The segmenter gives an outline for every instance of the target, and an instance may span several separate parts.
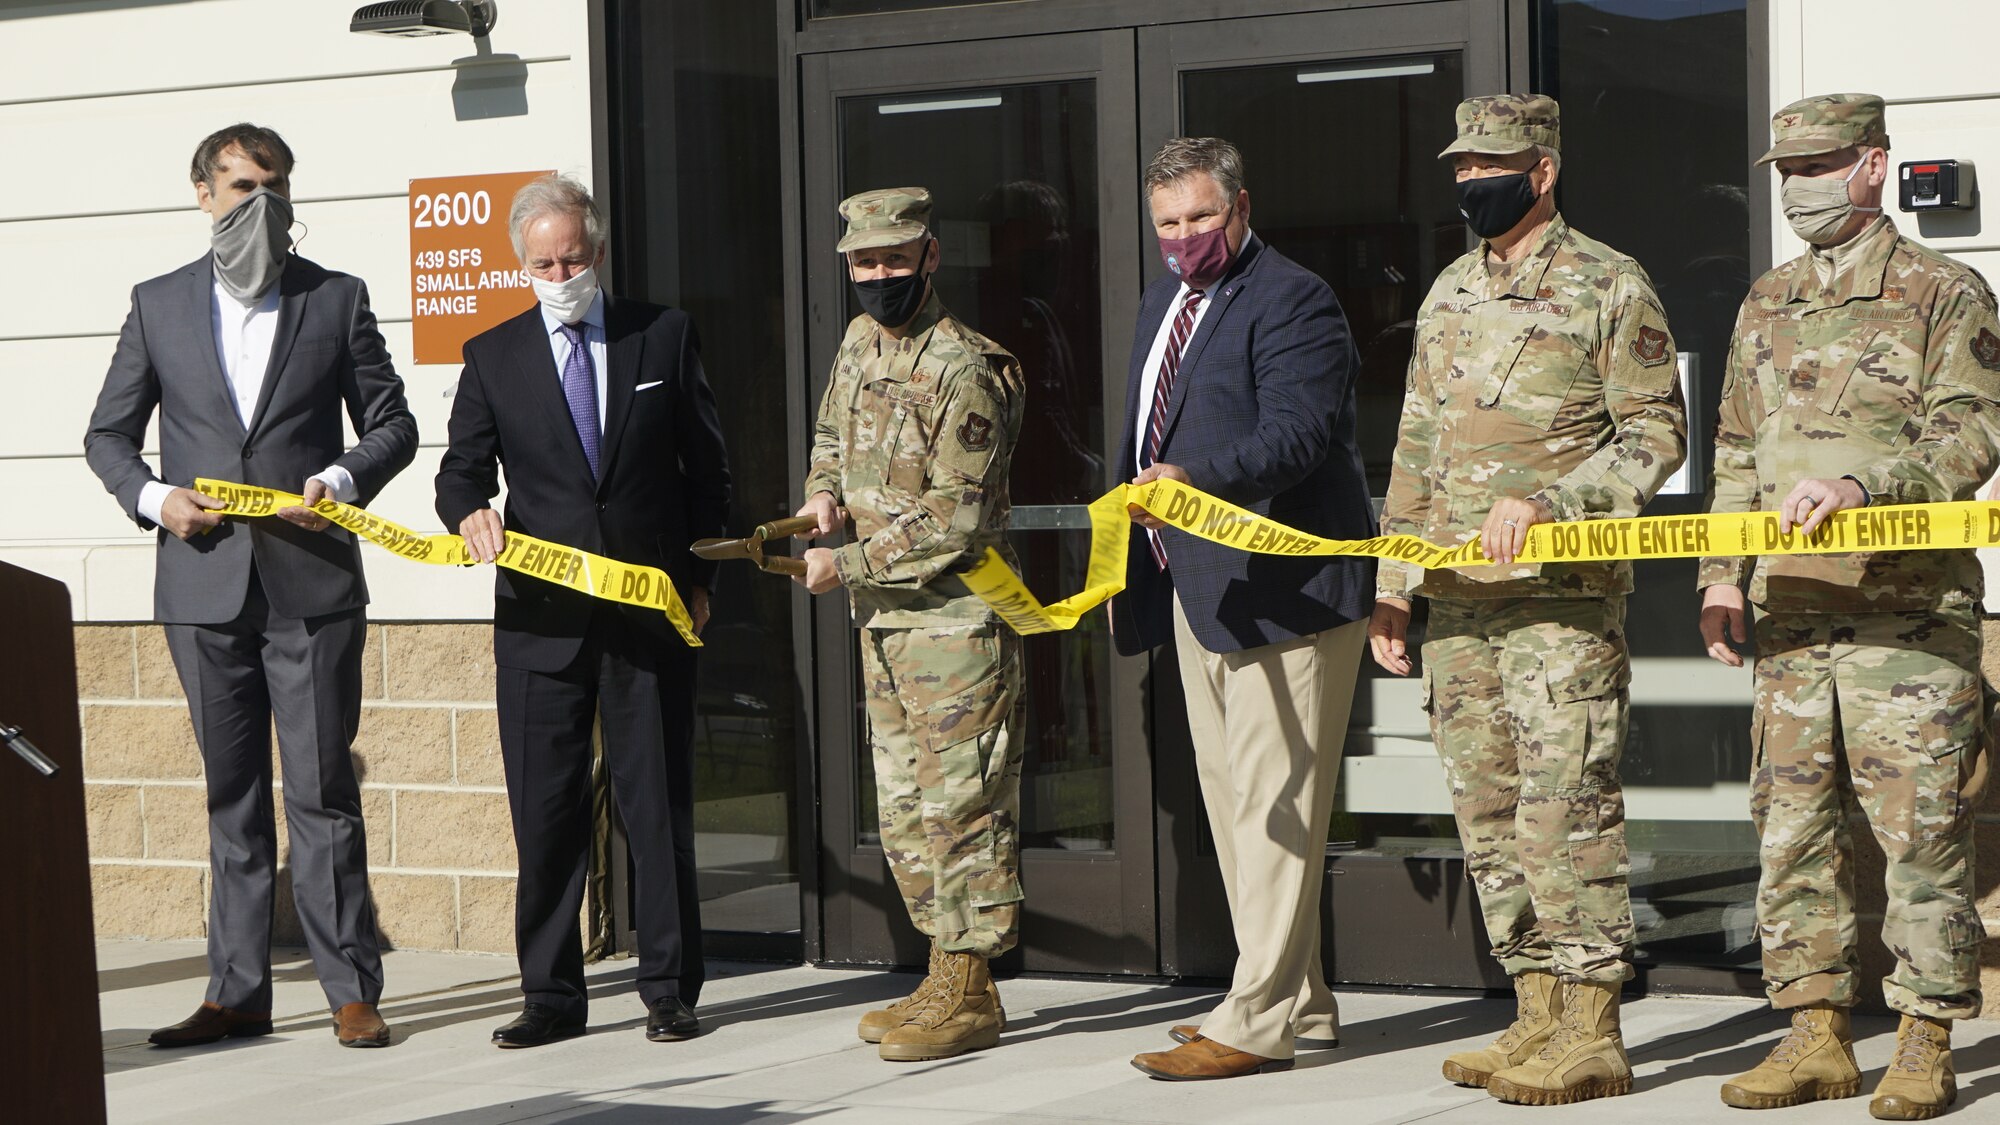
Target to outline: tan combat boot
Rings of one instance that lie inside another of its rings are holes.
[[[883,1008],[867,1012],[860,1019],[857,1030],[860,1039],[871,1044],[878,1044],[888,1031],[901,1024],[918,1008],[940,979],[938,969],[940,953],[938,946],[934,940],[931,946],[927,974],[911,994]]]
[[[1751,1109],[1785,1108],[1812,1101],[1853,1097],[1861,1091],[1861,1077],[1852,1050],[1851,1021],[1849,1009],[1823,1004],[1794,1008],[1789,1030],[1763,1062],[1751,1070],[1728,1081],[1721,1088],[1721,1101],[1733,1107]]]
[[[1906,1014],[1901,1019],[1896,1050],[1869,1107],[1872,1117],[1885,1120],[1924,1120],[1942,1115],[1956,1100],[1955,1074],[1949,1044],[1950,1022]]]
[[[1562,1008],[1557,1029],[1531,1059],[1490,1076],[1487,1092],[1504,1102],[1532,1105],[1556,1105],[1629,1093],[1633,1083],[1622,1041],[1619,1020],[1619,982],[1567,981],[1562,984]]]
[[[1526,1061],[1539,1051],[1559,1025],[1561,994],[1559,978],[1551,972],[1531,970],[1516,975],[1513,979],[1517,1000],[1517,1018],[1493,1043],[1483,1049],[1453,1054],[1443,1063],[1442,1072],[1446,1079],[1462,1086],[1485,1087],[1493,1074]]]
[[[1001,1001],[984,956],[964,952],[940,952],[939,981],[903,1023],[889,1030],[880,1040],[879,1057],[889,1061],[919,1061],[948,1058],[997,1045],[1005,1019]]]

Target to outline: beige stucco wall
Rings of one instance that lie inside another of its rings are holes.
[[[490,626],[482,624],[379,624],[367,631],[362,721],[354,752],[362,784],[372,885],[384,936],[394,947],[511,953],[515,862],[494,711]],[[84,624],[76,627],[83,746],[97,935],[187,939],[206,935],[208,839],[201,761],[161,627],[151,624]],[[294,944],[302,940],[282,870],[275,939]],[[274,791],[281,869],[287,855],[281,785]]]

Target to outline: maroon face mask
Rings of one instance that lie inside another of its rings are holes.
[[[1192,289],[1204,289],[1218,281],[1225,275],[1233,259],[1227,240],[1228,219],[1223,224],[1211,230],[1188,237],[1175,239],[1163,238],[1158,239],[1163,260],[1169,271]]]

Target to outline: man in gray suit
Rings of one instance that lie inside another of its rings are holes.
[[[305,936],[343,1046],[383,1046],[391,1036],[376,1007],[381,991],[380,943],[368,883],[360,794],[349,750],[359,722],[366,596],[358,540],[303,506],[284,509],[281,520],[224,522],[219,501],[188,486],[205,476],[365,504],[415,457],[417,431],[361,282],[289,253],[291,151],[274,131],[241,123],[214,133],[198,146],[191,171],[197,202],[213,219],[210,254],[137,287],[85,439],[87,462],[142,530],[160,529],[154,603],[185,691],[204,764],[211,840],[210,978],[205,1001],[192,1017],[150,1037],[159,1046],[185,1046],[271,1033],[271,945],[276,849],[269,731],[275,716],[291,849],[294,896]],[[140,455],[157,407],[161,472],[156,476]],[[344,448],[342,406],[359,441]]]

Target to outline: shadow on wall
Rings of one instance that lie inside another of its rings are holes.
[[[479,120],[526,115],[529,111],[525,88],[529,69],[518,54],[494,54],[487,38],[474,39],[475,55],[452,60],[455,71],[452,93],[455,118],[460,121]]]

